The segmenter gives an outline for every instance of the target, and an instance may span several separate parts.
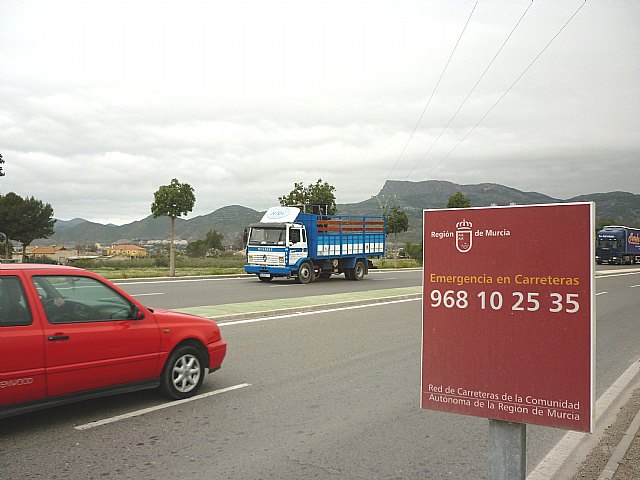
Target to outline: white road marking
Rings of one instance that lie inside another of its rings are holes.
[[[598,276],[598,279],[604,279],[612,277],[623,276],[632,275],[636,275],[640,274],[640,272],[634,271],[633,272],[621,273],[608,274],[600,273],[600,275],[598,275],[597,276],[598,272],[596,272],[597,277]]]
[[[216,322],[219,327],[236,325],[241,324],[255,323],[304,316],[343,311],[380,306],[413,301],[422,301],[421,297],[416,298],[404,299],[376,303],[334,308],[330,309],[299,312],[267,317],[263,317],[241,320],[225,322]]]
[[[564,436],[527,477],[527,480],[547,480],[553,477],[563,465],[566,460],[587,434],[588,433],[576,432],[567,432]],[[640,370],[640,363],[636,362],[631,365],[609,388],[596,402],[595,423],[597,423],[600,418],[615,400],[633,380]]]
[[[168,283],[210,282],[215,281],[237,280],[248,281],[255,281],[255,275],[250,275],[246,276],[240,273],[239,276],[221,276],[221,278],[191,278],[169,279],[146,280],[140,281],[130,281],[126,282],[118,281],[113,281],[114,284],[119,285],[159,284]],[[391,272],[398,274],[405,274],[414,272],[419,269],[412,269],[385,269],[373,271],[370,271],[369,274],[382,275]]]
[[[371,269],[369,270],[369,274],[384,274],[389,272],[398,273],[411,273],[417,271],[422,271],[422,268],[398,268],[396,269],[390,268],[388,269]]]
[[[132,294],[130,295],[134,297],[145,296],[165,295],[165,292],[158,292],[156,293],[144,293],[136,294]]]
[[[608,294],[608,292],[600,292],[595,294],[597,295],[595,296],[606,294]]]
[[[221,278],[186,278],[174,280],[150,280],[140,281],[120,282],[114,281],[113,283],[117,285],[124,285],[122,286],[130,285],[153,284],[176,283],[204,282],[226,281],[229,280],[245,280],[243,281],[255,280],[254,278],[236,277],[225,277]]]
[[[635,288],[640,287],[640,285],[631,285],[630,288]]]
[[[86,430],[127,419],[143,415],[152,412],[176,406],[215,395],[239,389],[250,386],[252,384],[245,383],[217,390],[194,396],[186,399],[167,402],[156,406],[116,416],[74,427],[77,430]]]

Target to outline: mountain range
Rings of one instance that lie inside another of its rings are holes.
[[[593,193],[566,199],[558,199],[536,192],[525,192],[499,184],[487,183],[468,185],[461,185],[449,182],[432,180],[419,182],[388,180],[380,191],[370,198],[357,203],[337,205],[339,213],[351,215],[380,215],[383,207],[399,206],[409,217],[409,231],[397,236],[400,242],[419,242],[422,234],[421,213],[423,209],[444,208],[451,195],[460,192],[469,198],[472,207],[515,204],[524,205],[592,201],[596,203],[596,224],[619,224],[640,228],[640,195],[626,192]],[[54,235],[47,239],[35,241],[34,244],[52,244],[83,245],[98,243],[112,244],[125,239],[132,242],[169,238],[170,222],[167,217],[155,218],[151,215],[143,219],[121,226],[111,224],[105,225],[78,218],[68,221],[56,220]],[[229,205],[212,212],[186,220],[181,218],[176,218],[176,235],[184,240],[191,241],[204,238],[209,229],[224,234],[223,244],[231,246],[248,224],[259,221],[264,212],[238,205]]]

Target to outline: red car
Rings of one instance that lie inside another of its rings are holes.
[[[51,406],[100,396],[158,387],[165,396],[174,399],[186,398],[195,394],[202,384],[207,368],[209,373],[219,369],[226,354],[226,342],[222,340],[219,328],[213,320],[165,310],[147,308],[113,284],[94,273],[73,267],[27,264],[0,264],[0,418]]]

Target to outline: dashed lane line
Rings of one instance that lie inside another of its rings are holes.
[[[87,430],[109,424],[143,415],[160,410],[173,407],[212,396],[236,390],[250,386],[252,384],[245,383],[205,393],[181,400],[172,401],[151,407],[116,416],[92,422],[74,427],[77,430]]]

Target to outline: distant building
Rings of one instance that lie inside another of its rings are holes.
[[[118,256],[132,258],[144,258],[147,254],[146,249],[137,245],[129,244],[114,244],[106,250],[107,255],[114,256]]]
[[[64,246],[57,246],[35,246],[26,248],[26,256],[32,259],[45,258],[55,261],[60,264],[66,264],[70,257],[76,257],[78,253],[77,249],[71,249]],[[21,258],[23,252],[19,251],[14,252],[14,257],[17,257]]]

